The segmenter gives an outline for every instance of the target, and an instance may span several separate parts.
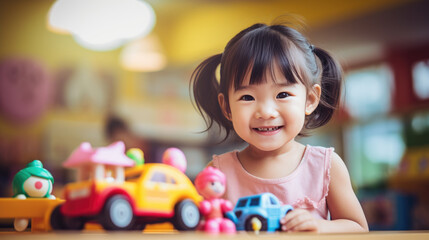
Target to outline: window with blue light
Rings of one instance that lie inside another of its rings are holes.
[[[427,60],[417,62],[413,67],[412,69],[413,81],[413,88],[415,93],[419,99],[429,99],[429,59],[425,59]]]
[[[391,110],[392,102],[392,96],[394,88],[394,83],[391,69],[386,65],[380,65],[349,72],[345,77],[344,100],[345,100],[344,104],[347,111],[353,118],[362,119],[384,114]]]
[[[348,166],[353,183],[359,186],[365,186],[377,183],[385,180],[390,172],[396,169],[404,154],[406,149],[406,144],[404,138],[404,129],[402,120],[395,118],[384,118],[368,123],[363,123],[350,126],[345,129],[345,150],[348,161]]]

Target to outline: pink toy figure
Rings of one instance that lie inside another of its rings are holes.
[[[235,233],[236,229],[235,224],[230,220],[223,217],[223,214],[228,211],[232,210],[232,204],[230,201],[220,198],[225,193],[225,183],[226,179],[224,174],[219,170],[210,166],[209,166],[197,175],[195,182],[196,187],[198,191],[205,199],[200,204],[200,211],[205,219],[201,223],[200,228],[206,232],[215,233],[221,232],[226,233]]]
[[[186,170],[187,165],[187,161],[185,156],[183,152],[180,149],[176,148],[168,148],[163,154],[162,159],[162,163],[178,168],[180,171],[185,172]]]

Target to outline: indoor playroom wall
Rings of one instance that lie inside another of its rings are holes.
[[[232,139],[221,145],[215,144],[220,140],[210,133],[200,133],[206,126],[191,104],[188,82],[193,69],[204,58],[222,51],[225,44],[239,30],[257,21],[269,23],[277,16],[287,12],[304,16],[305,32],[314,45],[331,50],[344,67],[345,77],[344,103],[332,123],[314,133],[312,137],[299,140],[314,145],[334,146],[348,166],[353,183],[363,204],[371,229],[429,229],[428,208],[429,113],[428,74],[423,74],[423,80],[415,80],[414,68],[428,65],[429,50],[429,4],[423,0],[350,1],[346,4],[341,0],[316,1],[304,5],[298,1],[200,1],[196,0],[176,1],[149,1],[158,16],[153,32],[158,38],[168,63],[162,70],[149,72],[126,70],[121,64],[121,55],[126,46],[108,51],[92,51],[79,46],[71,35],[47,28],[47,14],[55,0],[6,0],[0,2],[0,74],[6,69],[18,69],[0,76],[0,99],[1,103],[0,122],[0,195],[11,196],[9,184],[14,174],[31,160],[40,159],[56,178],[54,191],[61,195],[61,184],[72,180],[74,176],[62,168],[61,164],[82,141],[89,141],[94,146],[102,146],[110,142],[105,133],[105,125],[110,115],[120,116],[128,126],[132,136],[144,142],[151,150],[147,160],[158,161],[164,149],[171,146],[179,147],[186,153],[189,167],[186,173],[193,178],[215,154],[243,146]],[[368,81],[381,88],[356,88],[356,75],[361,82]],[[27,104],[31,105],[36,111],[27,111]]]

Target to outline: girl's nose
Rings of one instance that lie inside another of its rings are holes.
[[[277,118],[279,115],[279,114],[276,108],[275,104],[271,103],[263,103],[259,104],[256,114],[256,118],[269,119],[273,118]]]

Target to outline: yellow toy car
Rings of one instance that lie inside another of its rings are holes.
[[[87,221],[95,221],[99,223],[107,230],[143,230],[147,224],[171,221],[177,230],[193,230],[198,226],[200,219],[198,205],[203,200],[188,177],[176,167],[161,163],[148,163],[140,166],[132,167],[124,171],[124,167],[131,163],[125,154],[123,143],[119,142],[104,148],[93,149],[86,143],[73,153],[64,165],[74,167],[79,166],[79,176],[84,177],[89,177],[89,180],[68,184],[65,189],[65,202],[54,210],[51,216],[51,224],[53,229],[82,229]]]

